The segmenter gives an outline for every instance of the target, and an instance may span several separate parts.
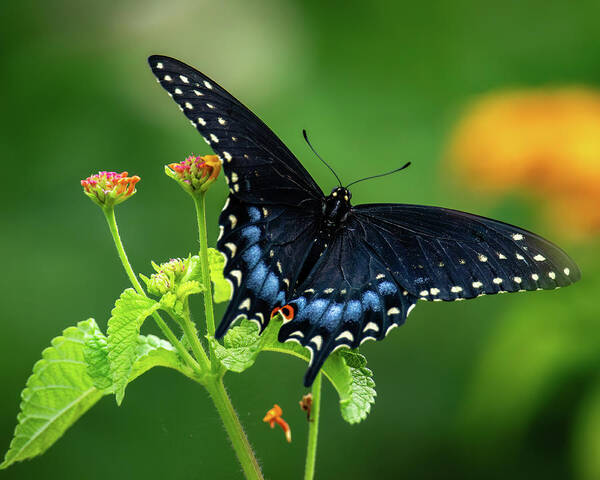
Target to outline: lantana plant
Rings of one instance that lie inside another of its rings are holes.
[[[103,332],[94,319],[90,318],[67,328],[42,353],[42,358],[36,363],[24,389],[14,437],[0,469],[44,453],[89,409],[104,396],[114,395],[118,406],[123,402],[127,385],[153,367],[166,367],[179,372],[206,389],[224,426],[246,479],[263,479],[258,461],[225,388],[223,380],[228,372],[241,373],[252,366],[261,351],[272,351],[294,356],[309,362],[309,351],[297,344],[279,343],[276,337],[282,320],[277,315],[261,335],[256,324],[244,319],[227,333],[221,342],[215,339],[214,303],[227,302],[230,297],[230,286],[223,276],[224,257],[215,249],[208,247],[205,205],[208,188],[217,178],[222,167],[216,155],[198,156],[191,155],[182,162],[169,164],[164,170],[193,198],[199,232],[199,250],[185,258],[175,258],[160,264],[152,262],[153,273],[148,276],[133,272],[120,237],[115,216],[115,206],[134,196],[140,177],[103,171],[80,182],[85,194],[100,207],[105,217],[120,260],[132,286],[122,292],[108,320],[107,332]],[[299,402],[309,417],[305,480],[314,478],[321,395],[321,376],[325,376],[339,393],[341,416],[349,423],[361,422],[368,415],[376,393],[371,371],[366,366],[366,359],[359,353],[343,349],[331,355],[314,382],[312,391]],[[277,424],[283,429],[287,441],[291,441],[291,426],[284,420],[282,408],[275,404],[263,420],[273,427]],[[188,298],[193,295],[201,295],[204,301],[204,324],[196,325],[192,320]],[[154,321],[165,337],[140,334],[146,320]],[[265,399],[266,408],[270,403],[272,399]]]

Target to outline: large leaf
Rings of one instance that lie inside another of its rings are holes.
[[[18,416],[18,422],[12,442],[0,468],[5,468],[16,462],[25,460],[44,453],[49,447],[61,437],[68,428],[103,396],[112,393],[114,389],[109,369],[107,340],[92,318],[65,330],[63,335],[52,340],[51,346],[43,351],[41,360],[37,362],[22,394],[21,411]],[[190,369],[182,364],[173,346],[168,342],[152,335],[138,337],[136,344],[135,357],[129,380],[133,380],[153,367],[160,366],[176,369],[188,376],[192,375]],[[105,387],[97,388],[100,384]]]
[[[144,320],[161,305],[157,302],[136,292],[131,288],[124,291],[116,303],[108,324],[108,356],[117,404],[121,404],[127,384],[131,374],[136,355],[139,332]]]
[[[62,335],[52,340],[51,345],[42,352],[42,359],[37,362],[22,394],[21,411],[18,416],[18,423],[10,447],[0,468],[5,468],[15,462],[30,458],[43,453],[82,415],[103,396],[103,392],[94,387],[93,382],[87,372],[87,366],[84,356],[84,347],[86,339],[97,334],[99,330],[93,319],[89,319],[65,330]]]
[[[366,366],[366,358],[359,353],[345,349],[341,349],[329,356],[322,369],[322,373],[327,377],[338,393],[340,400],[340,408],[342,416],[348,423],[358,423],[367,417],[376,395],[372,373]],[[276,339],[281,323],[275,320],[271,322],[261,336],[257,324],[243,319],[239,325],[230,329],[224,338],[223,346],[213,339],[211,341],[215,353],[225,368],[238,373],[243,371],[252,366],[261,351],[271,351],[283,353],[298,357],[308,362],[310,358],[309,350],[295,343],[281,343]]]

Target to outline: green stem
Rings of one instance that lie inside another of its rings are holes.
[[[124,269],[136,291],[140,294],[146,296],[146,294],[136,276],[131,266],[125,251],[118,229],[114,212],[114,207],[102,209],[108,224],[115,246]],[[202,369],[196,360],[191,356],[187,350],[181,343],[173,332],[164,321],[157,312],[153,312],[153,317],[158,326],[189,366],[199,373],[207,372],[208,367]]]
[[[313,383],[312,396],[312,406],[310,415],[307,452],[305,467],[305,480],[312,480],[314,477],[316,458],[317,445],[319,426],[320,407],[322,378],[322,374],[318,373]]]
[[[193,324],[190,318],[189,307],[186,300],[186,310],[183,315],[181,325],[185,335],[189,342],[195,357],[202,365],[204,370],[208,372],[211,366],[210,362],[206,355],[205,351],[201,344]]]
[[[206,387],[220,415],[231,442],[234,450],[241,465],[246,478],[262,480],[263,478],[260,467],[247,437],[232,404],[221,379],[212,377],[212,381],[207,382]]]
[[[208,257],[207,231],[205,213],[205,192],[201,192],[200,195],[193,195],[195,203],[198,227],[200,248],[199,252],[203,282],[205,289],[203,294],[208,335],[213,337],[215,332],[215,327],[213,303],[212,289]],[[211,350],[211,358],[213,357]]]

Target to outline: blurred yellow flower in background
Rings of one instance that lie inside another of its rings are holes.
[[[449,160],[470,187],[481,192],[499,194],[514,190],[528,192],[545,204],[547,212],[555,225],[565,233],[577,237],[586,237],[600,233],[600,133],[600,91],[582,87],[518,90],[490,94],[479,99],[467,111],[452,135],[448,155]]]

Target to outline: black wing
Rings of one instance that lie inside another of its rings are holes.
[[[435,207],[397,204],[366,204],[354,207],[352,213],[361,225],[362,235],[374,254],[385,261],[394,277],[412,294],[424,300],[457,300],[473,298],[485,294],[556,288],[569,285],[580,279],[580,272],[575,262],[557,246],[533,233],[505,223],[459,211]]]
[[[181,110],[221,159],[231,194],[247,203],[304,206],[312,200],[321,200],[323,193],[310,175],[290,151],[264,123],[240,102],[215,82],[189,65],[169,57],[155,55],[148,58],[151,69],[160,84],[179,106]]]
[[[220,233],[217,245],[226,258],[224,273],[232,286],[232,299],[224,316],[216,331],[215,337],[219,338],[223,336],[229,327],[238,317],[243,316],[257,323],[262,331],[269,322],[269,315],[273,308],[285,303],[314,241],[317,228],[312,212],[298,208],[275,206],[250,205],[241,201],[234,196],[230,196],[227,200],[220,218]]]
[[[154,75],[210,146],[220,156],[230,193],[219,220],[220,232],[217,247],[226,259],[224,274],[232,286],[232,299],[224,316],[216,331],[216,338],[222,337],[235,319],[244,316],[258,323],[262,331],[269,320],[268,316],[274,306],[284,304],[291,286],[295,284],[297,275],[313,241],[316,228],[316,215],[320,213],[323,193],[302,165],[266,125],[236,99],[215,82],[192,67],[172,58],[154,55],[148,60]]]
[[[285,319],[279,333],[280,342],[295,341],[311,350],[311,360],[304,379],[305,386],[310,386],[322,365],[330,353],[341,347],[356,348],[366,340],[382,340],[391,329],[403,323],[417,301],[417,297],[406,290],[387,267],[386,262],[373,253],[363,239],[360,224],[351,217],[348,222],[317,261],[307,277],[294,292],[294,299],[287,304],[295,311],[290,320]]]

